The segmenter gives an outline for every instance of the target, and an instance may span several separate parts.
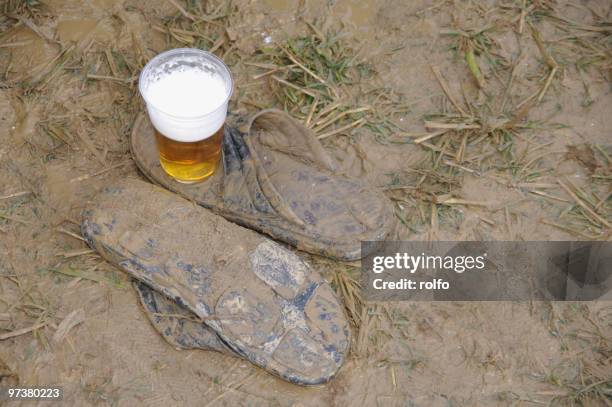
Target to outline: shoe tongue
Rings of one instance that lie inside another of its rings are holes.
[[[268,109],[255,114],[251,119],[248,125],[248,135],[264,148],[289,155],[302,161],[308,164],[313,164],[325,170],[333,172],[338,171],[339,167],[335,161],[325,150],[322,145],[311,130],[295,120],[283,111],[272,109]]]

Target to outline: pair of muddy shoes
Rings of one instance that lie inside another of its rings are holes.
[[[291,251],[277,243],[235,223],[266,234],[301,250],[344,260],[360,258],[360,241],[384,239],[394,226],[389,202],[380,192],[362,182],[338,174],[336,165],[309,131],[280,111],[264,111],[252,120],[246,134],[226,125],[224,137],[222,168],[204,183],[187,185],[171,180],[159,166],[152,126],[144,114],[137,120],[131,139],[134,160],[146,176],[165,189],[132,178],[104,189],[84,214],[82,233],[90,245],[136,280],[134,285],[149,319],[165,339],[177,348],[215,350],[245,359],[290,382],[307,385],[323,383],[335,375],[348,351],[350,332],[343,308],[327,282]]]

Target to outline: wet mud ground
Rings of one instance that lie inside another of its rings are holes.
[[[606,1],[533,1],[467,2],[437,1],[204,1],[2,1],[0,9],[0,385],[63,384],[66,405],[92,406],[339,405],[423,406],[558,405],[608,406],[612,404],[612,303],[604,301],[585,303],[363,303],[359,295],[357,266],[301,254],[327,277],[342,297],[353,324],[352,354],[336,378],[323,387],[303,388],[283,382],[248,363],[213,352],[174,350],[155,332],[143,314],[127,278],[89,249],[79,235],[80,211],[99,188],[126,177],[141,177],[129,154],[128,139],[135,117],[143,107],[135,85],[139,70],[155,53],[182,45],[211,49],[228,62],[236,78],[231,110],[244,116],[266,107],[284,108],[314,129],[348,174],[368,179],[393,200],[399,222],[395,238],[421,240],[610,240],[611,206],[611,4]]]

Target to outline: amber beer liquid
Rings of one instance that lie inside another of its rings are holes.
[[[161,166],[167,174],[180,181],[185,183],[194,182],[205,179],[215,172],[220,162],[221,146],[224,126],[223,126],[210,137],[194,142],[179,142],[166,137],[156,130],[155,133],[159,156]]]
[[[149,117],[155,129],[155,136],[160,165],[169,176],[182,183],[191,183],[201,181],[212,175],[219,167],[224,126],[229,99],[232,92],[233,82],[228,68],[219,58],[205,51],[197,49],[182,48],[168,51],[158,55],[147,64],[140,75],[139,88],[147,107]]]

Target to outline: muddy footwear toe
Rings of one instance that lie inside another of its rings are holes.
[[[185,184],[175,181],[164,172],[159,163],[153,127],[146,115],[141,115],[136,121],[131,137],[131,148],[134,159],[140,169],[150,180],[207,208],[234,222],[263,233],[307,252],[343,260],[355,260],[367,254],[361,252],[361,240],[384,240],[393,229],[395,224],[391,203],[381,191],[361,180],[347,177],[337,173],[337,164],[328,154],[312,132],[283,112],[276,110],[264,110],[251,119],[246,134],[226,124],[222,147],[222,167],[206,181],[194,184]]]
[[[95,202],[84,213],[82,233],[88,243],[104,257],[134,278],[188,309],[217,334],[220,340],[236,354],[290,382],[307,385],[323,383],[333,377],[343,362],[349,346],[349,328],[343,309],[328,283],[292,252],[252,231],[232,223],[168,191],[145,182],[129,179],[99,192]]]
[[[142,305],[145,314],[153,326],[168,343],[174,347],[181,350],[192,349],[197,349],[221,352],[228,355],[237,356],[221,339],[214,331],[205,324],[192,312],[141,282],[134,280],[133,285]]]

